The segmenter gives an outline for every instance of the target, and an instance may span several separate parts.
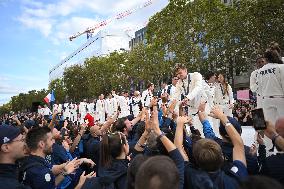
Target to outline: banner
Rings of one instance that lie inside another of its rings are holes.
[[[240,100],[250,100],[250,95],[249,90],[240,90],[238,91],[237,92],[237,99]]]

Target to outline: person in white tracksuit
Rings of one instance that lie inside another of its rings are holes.
[[[227,116],[233,117],[232,110],[234,106],[234,102],[233,93],[231,86],[226,82],[225,75],[221,74],[218,74],[218,83],[216,86],[215,90],[214,105],[216,105],[220,107],[223,111],[223,113]]]
[[[63,114],[63,118],[66,119],[70,120],[70,116],[71,116],[69,107],[69,103],[67,102],[66,102],[62,104]]]
[[[103,124],[105,122],[106,106],[106,102],[104,98],[104,96],[102,93],[99,97],[99,98],[96,103],[96,110],[98,114],[99,119],[99,123]]]
[[[117,114],[118,106],[117,100],[111,95],[113,94],[109,94],[107,99],[106,100],[106,111],[107,117],[108,119],[112,117]]]
[[[95,100],[93,100],[88,104],[87,109],[88,107],[88,112],[92,114],[96,113],[95,112],[95,103],[96,105]]]
[[[168,93],[170,102],[173,100],[176,88],[176,85],[179,80],[179,78],[175,76],[176,77],[172,77],[172,81],[171,84],[166,87],[166,92]]]
[[[130,105],[130,100],[128,96],[129,95],[127,91],[126,90],[123,94],[123,96],[116,95],[114,90],[112,93],[113,95],[116,99],[120,108],[120,112],[118,118],[122,118],[127,116],[130,115],[130,108],[129,103]]]
[[[80,121],[81,125],[82,124],[84,123],[84,119],[87,113],[87,112],[88,107],[86,106],[88,106],[85,98],[83,101],[84,102],[80,102],[79,107]]]
[[[264,57],[267,59],[268,63],[258,70],[258,75],[257,79],[260,93],[262,97],[262,101],[261,101],[263,108],[265,119],[272,122],[274,124],[279,117],[284,115],[284,65],[278,50],[271,47],[264,53]]]
[[[144,107],[148,107],[153,97],[154,84],[153,83],[150,83],[147,85],[147,89],[146,90],[142,92],[141,103],[142,101],[142,106]]]
[[[52,113],[58,112],[59,105],[56,103],[54,104],[53,105]]]
[[[140,107],[142,103],[141,102],[141,98],[140,93],[139,91],[135,91],[134,94],[135,95],[131,98],[130,102],[132,109],[132,113],[135,118],[137,117],[140,112]]]
[[[70,114],[70,121],[72,121],[74,123],[78,121],[77,107],[76,103],[72,103],[72,101],[69,106]]]
[[[262,99],[262,95],[261,97],[258,87],[259,89],[257,78],[258,74],[258,70],[264,66],[267,62],[267,60],[263,57],[259,57],[258,59],[257,57],[256,63],[256,67],[257,69],[252,72],[250,76],[250,90],[255,93],[256,93],[257,101],[257,108],[262,108],[262,103],[261,105]]]
[[[206,104],[205,111],[208,115],[209,114],[214,105],[214,101],[216,84],[216,74],[213,72],[209,71],[209,72],[205,74],[204,79],[205,80],[203,84],[204,91],[207,103]],[[213,130],[217,137],[220,137],[219,132],[219,127],[220,123],[219,119],[216,119],[212,117],[208,116],[208,119],[210,123],[212,126]]]
[[[200,73],[196,72],[192,73],[188,73],[187,70],[186,66],[182,64],[176,64],[174,70],[174,75],[176,75],[179,79],[176,85],[176,88],[175,93],[173,99],[177,100],[178,101],[177,106],[183,105],[186,110],[185,110],[188,115],[189,116],[193,118],[193,124],[195,128],[199,130],[202,135],[203,133],[202,125],[201,123],[198,116],[197,117],[198,112],[198,108],[202,100],[202,91],[203,89],[202,76]],[[187,128],[187,132],[191,132],[189,128]],[[178,100],[181,99],[180,101]]]

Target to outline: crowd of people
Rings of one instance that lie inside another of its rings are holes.
[[[255,109],[256,107],[256,101],[252,99],[250,100],[236,100],[236,103],[234,104],[233,115],[236,120],[243,126],[253,126],[253,123],[251,110]]]
[[[62,104],[53,104],[51,110],[46,106],[40,107],[36,113],[12,113],[1,118],[0,135],[0,185],[2,189],[26,188],[41,189],[64,188],[87,189],[95,188],[114,189],[180,189],[185,188],[204,189],[226,188],[231,189],[238,188],[242,189],[253,188],[283,188],[284,176],[284,119],[281,105],[284,91],[275,88],[283,86],[284,70],[283,63],[276,58],[275,45],[269,48],[263,57],[269,63],[258,71],[255,79],[258,97],[257,106],[263,108],[267,122],[265,130],[256,132],[257,140],[251,147],[244,145],[241,135],[242,131],[241,123],[249,122],[252,118],[249,112],[253,107],[244,103],[234,107],[235,102],[231,86],[227,83],[225,74],[209,72],[203,76],[199,72],[189,73],[185,65],[181,64],[176,64],[170,86],[163,83],[161,91],[156,95],[153,94],[154,84],[150,82],[140,96],[140,91],[135,91],[131,98],[126,90],[118,94],[114,91],[107,95],[106,100],[102,94],[98,100],[87,103],[85,99],[81,103],[66,102]],[[266,89],[271,92],[267,97]],[[235,108],[236,116],[232,115]],[[269,148],[272,143],[274,148]],[[279,104],[275,103],[281,99]]]

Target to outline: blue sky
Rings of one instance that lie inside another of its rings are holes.
[[[83,36],[71,42],[67,39],[70,35],[94,25],[99,22],[114,16],[126,10],[134,8],[146,2],[146,0],[40,0],[0,0],[0,67],[0,105],[9,101],[11,97],[21,92],[26,92],[33,89],[39,90],[48,86],[48,73],[50,69],[78,47],[85,41],[87,37]],[[132,33],[142,27],[152,15],[166,6],[168,2],[167,0],[153,0],[152,5],[142,9],[123,19],[114,23],[110,23],[108,27],[120,30],[131,29]]]

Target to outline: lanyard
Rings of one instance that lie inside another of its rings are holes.
[[[225,92],[223,88],[223,86],[220,82],[221,91],[223,96],[223,99],[225,99]]]
[[[184,92],[185,94],[183,95],[187,95],[189,91],[189,85],[191,81],[190,74],[188,74],[188,82],[187,89],[186,91],[184,80],[182,80],[183,85],[182,86],[184,90]]]

